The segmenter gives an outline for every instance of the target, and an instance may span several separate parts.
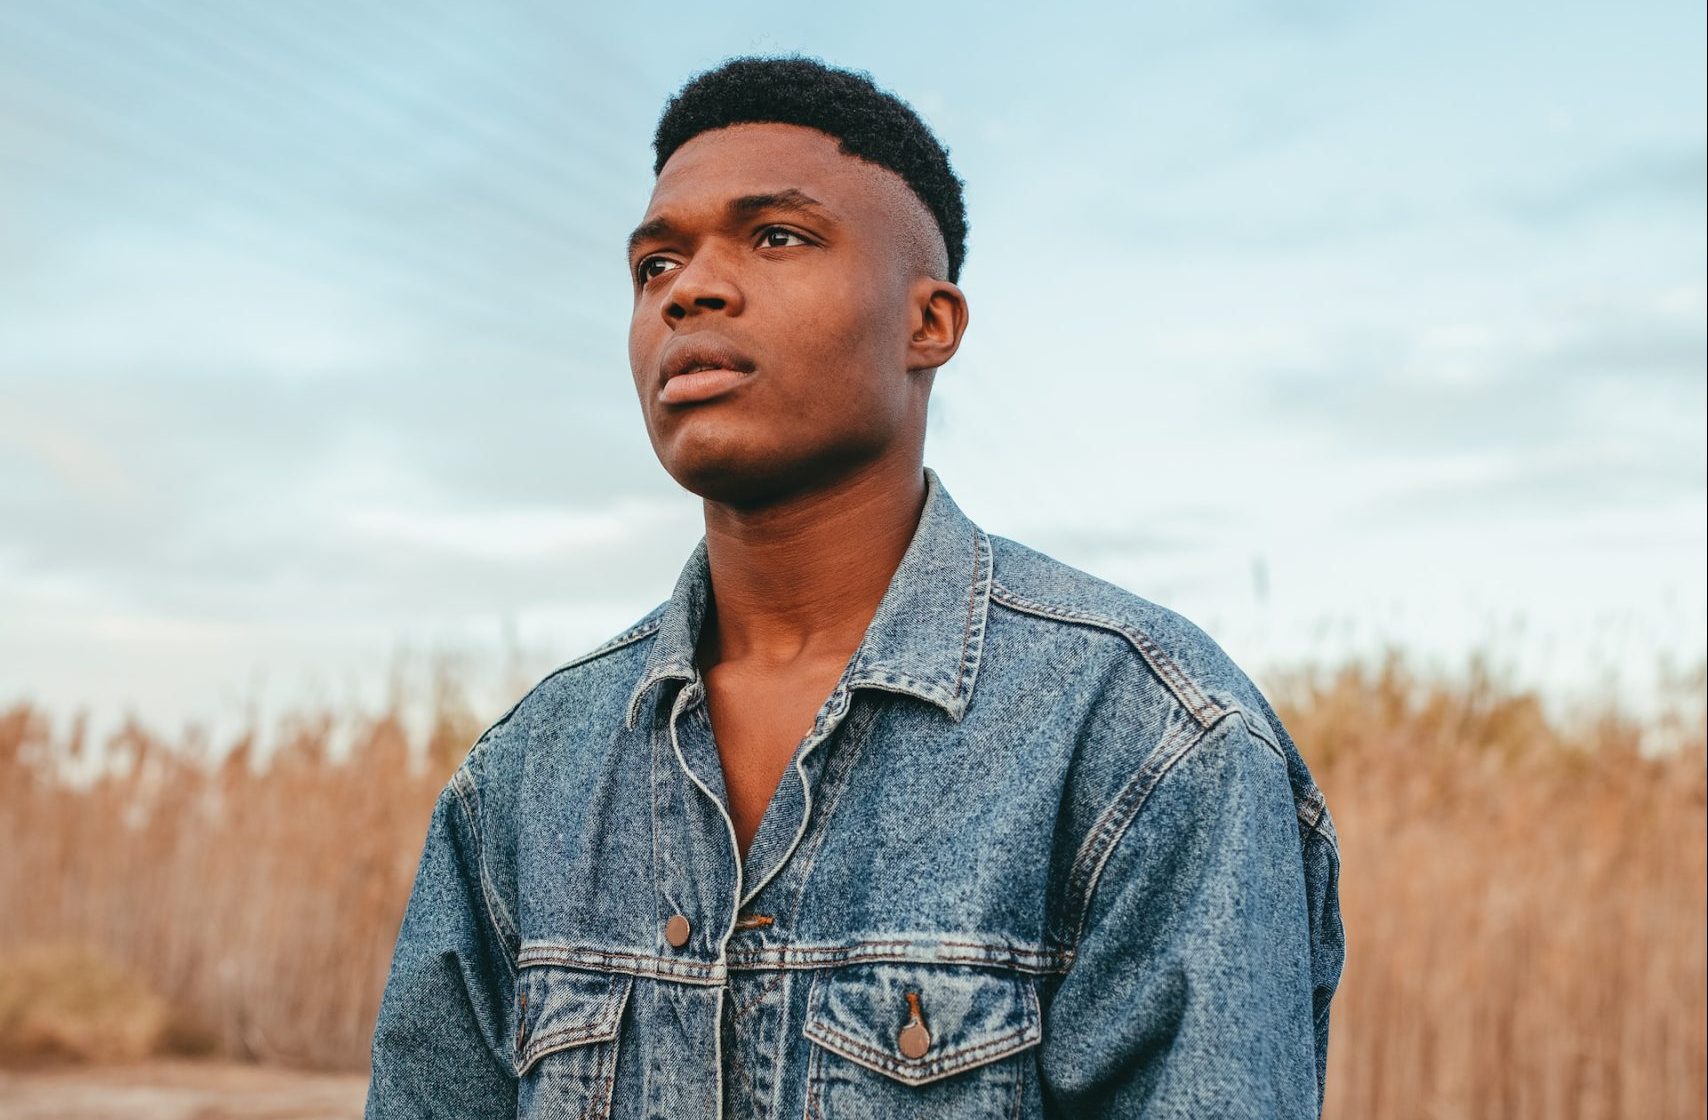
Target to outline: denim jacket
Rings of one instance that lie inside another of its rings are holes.
[[[1183,617],[970,522],[928,467],[924,512],[866,634],[792,757],[744,859],[739,855],[694,650],[711,589],[703,539],[667,600],[628,630],[548,675],[478,739],[437,800],[373,1037],[367,1118],[608,1117],[618,1120],[1097,1117],[1315,1117],[1321,1113],[1330,1005],[1343,962],[1337,837],[1322,795],[1269,703],[1214,642]]]

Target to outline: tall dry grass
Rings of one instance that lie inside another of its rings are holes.
[[[1348,963],[1334,1008],[1327,1115],[1338,1120],[1372,1117],[1700,1117],[1708,1106],[1706,1080],[1705,759],[1701,673],[1679,684],[1680,710],[1637,722],[1607,710],[1551,720],[1536,696],[1504,686],[1476,667],[1458,681],[1417,679],[1399,657],[1381,664],[1282,676],[1272,691],[1327,795],[1341,838]],[[93,749],[78,732],[56,737],[47,718],[25,704],[0,716],[0,965],[21,946],[69,940],[94,944],[143,977],[224,1053],[265,1061],[360,1069],[432,800],[479,727],[443,677],[431,730],[413,744],[395,713],[358,725],[345,753],[330,715],[298,722],[263,766],[252,737],[215,760],[204,743],[167,745],[132,726],[111,744],[118,763],[90,783],[66,782]]]
[[[410,743],[396,712],[337,729],[332,715],[296,721],[262,763],[253,733],[213,761],[205,743],[169,745],[131,725],[103,746],[101,775],[87,784],[60,777],[88,769],[89,745],[80,727],[56,740],[44,715],[24,704],[0,716],[0,971],[10,950],[67,942],[98,947],[147,980],[175,1008],[180,1036],[209,1038],[218,1052],[242,1058],[319,1068],[361,1068],[397,930],[434,799],[479,728],[449,689],[442,693],[425,742]],[[347,736],[347,751],[332,746]]]
[[[1331,675],[1295,674],[1279,688],[1281,713],[1328,797],[1342,847],[1342,903],[1348,958],[1332,1014],[1327,1117],[1700,1118],[1708,1106],[1705,1078],[1708,897],[1702,672],[1674,680],[1675,706],[1640,722],[1606,709],[1550,721],[1536,696],[1501,687],[1479,661],[1455,684],[1417,680],[1397,656],[1376,667],[1351,665]]]

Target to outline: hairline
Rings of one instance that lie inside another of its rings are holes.
[[[659,167],[654,180],[655,186],[665,169],[681,150],[703,136],[749,125],[775,125],[812,131],[835,142],[839,155],[882,173],[903,189],[915,212],[912,219],[900,223],[906,227],[918,227],[921,217],[928,228],[925,244],[919,245],[919,229],[904,228],[902,240],[909,243],[914,255],[927,257],[924,263],[914,262],[918,273],[949,282],[951,254],[946,236],[935,212],[903,174],[892,167],[849,150],[846,140],[835,133],[814,125],[782,120],[755,119],[730,122],[703,129],[681,140]],[[644,222],[630,235],[626,257],[632,261],[634,245],[654,222]],[[789,187],[774,194],[800,193],[797,188]]]

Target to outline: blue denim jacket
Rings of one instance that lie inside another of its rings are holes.
[[[745,858],[739,858],[694,649],[710,588],[702,540],[669,599],[630,629],[550,674],[480,737],[437,801],[373,1036],[368,1118],[597,1117],[657,1120],[713,1118],[1317,1117],[1321,1111],[1330,1010],[1343,959],[1336,835],[1322,795],[1268,702],[1216,644],[1180,616],[973,524],[927,468],[927,499],[916,532],[863,639],[784,773]]]

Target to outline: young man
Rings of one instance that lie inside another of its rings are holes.
[[[479,739],[438,800],[374,1035],[368,1117],[857,1118],[1310,1117],[1320,1113],[1330,1004],[1342,963],[1337,840],[1321,794],[1268,702],[1212,641],[1180,616],[973,524],[922,460],[928,392],[969,322],[959,277],[967,233],[961,191],[941,146],[908,107],[861,76],[800,59],[740,59],[695,79],[668,105],[655,136],[657,185],[630,243],[632,369],[649,437],[667,472],[704,501],[705,531],[668,600],[628,630],[549,675]]]

